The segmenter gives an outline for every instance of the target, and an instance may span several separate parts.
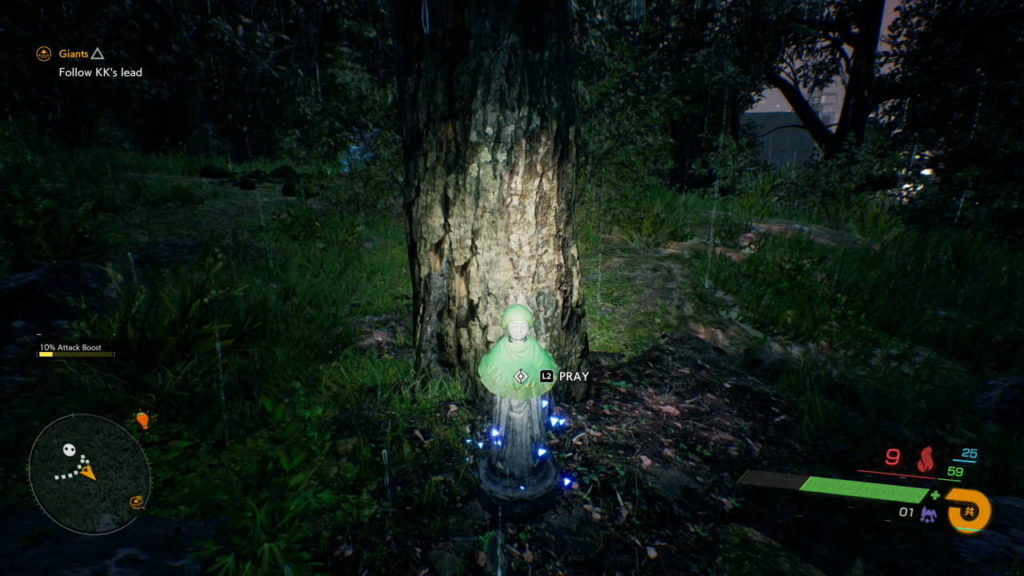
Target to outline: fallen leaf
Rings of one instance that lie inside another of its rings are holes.
[[[597,522],[601,521],[603,517],[602,512],[604,511],[600,508],[588,504],[583,506],[583,509],[591,513],[593,521]]]
[[[646,546],[646,552],[649,559],[656,559],[658,556],[657,550],[654,547],[650,546]]]
[[[673,417],[677,417],[681,414],[679,410],[673,406],[669,405],[663,405],[659,407],[660,411],[661,411]]]
[[[645,455],[640,455],[639,457],[641,461],[641,465],[643,469],[650,469],[653,465],[653,461]]]
[[[673,460],[675,459],[676,453],[674,449],[669,448],[665,448],[662,452],[663,456],[668,459]]]
[[[477,551],[476,556],[476,561],[479,567],[484,567],[488,564],[488,559],[486,553],[482,551]]]
[[[418,429],[414,429],[413,432],[414,436],[416,436],[423,444],[425,446],[429,445],[430,441],[427,440]]]

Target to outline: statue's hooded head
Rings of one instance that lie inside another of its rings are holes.
[[[515,321],[523,321],[527,322],[528,326],[532,327],[534,323],[534,314],[527,306],[518,304],[507,307],[502,316],[501,325],[504,330],[508,329],[510,322]]]
[[[508,307],[503,314],[501,322],[502,328],[508,333],[510,341],[517,342],[525,341],[529,330],[534,325],[534,316],[531,310],[527,306],[517,304]]]

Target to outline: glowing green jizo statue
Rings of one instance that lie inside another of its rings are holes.
[[[502,317],[501,326],[507,333],[507,337],[501,338],[481,361],[478,371],[482,382],[487,389],[497,396],[517,400],[537,398],[550,390],[553,385],[553,377],[547,382],[541,382],[540,371],[545,370],[556,371],[556,366],[553,357],[528,333],[534,322],[534,315],[530,309],[522,305],[512,305],[507,308]]]
[[[503,312],[501,326],[506,332],[481,361],[478,371],[482,384],[494,395],[493,418],[488,437],[490,444],[486,456],[480,462],[481,485],[485,494],[499,502],[532,501],[550,494],[557,480],[557,471],[548,452],[545,425],[550,403],[546,395],[554,386],[553,377],[541,381],[541,372],[548,370],[557,373],[554,359],[529,332],[534,323],[534,314],[524,305],[511,305]]]

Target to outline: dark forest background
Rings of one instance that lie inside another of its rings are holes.
[[[401,145],[393,37],[387,2],[199,0],[99,3],[10,0],[0,10],[0,260],[4,372],[2,435],[21,439],[4,449],[5,505],[32,503],[19,471],[35,430],[69,411],[132,415],[142,408],[154,414],[154,429],[144,436],[164,517],[196,521],[204,569],[221,574],[303,573],[491,573],[506,531],[464,511],[475,495],[471,448],[484,411],[458,379],[418,377],[409,356],[410,285],[401,214]],[[594,365],[627,366],[680,333],[697,333],[770,385],[795,423],[775,463],[794,472],[815,464],[836,475],[886,442],[980,445],[992,458],[978,474],[990,492],[1016,498],[1022,491],[1024,328],[1024,11],[1014,0],[919,0],[902,2],[888,31],[882,0],[578,0],[572,3],[579,121],[578,226]],[[666,520],[655,512],[690,498],[665,492],[633,451],[594,449],[589,463],[567,462],[588,517],[602,519],[595,509],[623,510],[581,545],[527,526],[508,531],[518,569],[597,571],[605,553],[623,573],[663,573],[669,557],[694,573],[740,573],[750,562],[720,516]],[[816,149],[808,158],[778,166],[762,159],[766,138],[744,116],[767,87],[780,90]],[[816,565],[831,574],[885,573],[884,547],[827,557],[782,528],[767,556]],[[40,333],[65,338],[104,338],[118,350],[117,361],[39,366],[24,355]],[[142,79],[57,79],[57,67],[92,67],[90,60],[37,62],[32,53],[40,46],[103,51],[106,65],[145,70]],[[674,443],[670,453],[712,467],[727,451],[690,441]],[[633,370],[609,371],[607,389],[631,395],[653,384]],[[845,90],[835,117],[823,117],[817,96],[838,78]],[[784,526],[783,513],[745,511],[743,500],[730,491],[719,514],[764,514]],[[998,558],[1009,574],[1022,570],[1018,547]],[[559,445],[570,453],[575,430]],[[597,552],[566,557],[568,548]],[[666,541],[685,531],[678,548]],[[172,472],[186,460],[190,474]]]

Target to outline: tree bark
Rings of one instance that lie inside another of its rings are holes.
[[[573,221],[577,127],[572,55],[571,15],[568,3],[537,0],[431,0],[412,2],[395,1],[393,10],[398,58],[398,83],[402,120],[405,172],[404,206],[413,290],[416,368],[429,374],[460,373],[475,381],[478,362],[503,333],[499,318],[508,304],[523,304],[534,310],[536,338],[554,356],[560,370],[576,370],[588,351],[579,260]],[[583,397],[585,387],[570,389],[573,397]]]
[[[808,132],[819,148],[825,151],[829,150],[831,146],[831,141],[834,135],[823,122],[802,92],[800,88],[787,80],[780,74],[773,72],[768,74],[767,81],[770,85],[778,89],[783,95]]]
[[[857,31],[847,86],[835,139],[837,148],[841,148],[846,138],[851,134],[858,145],[863,142],[869,117],[873,108],[873,87],[875,75],[875,64],[885,5],[884,0],[864,0],[858,7],[855,15]]]
[[[843,20],[833,23],[844,42],[853,49],[843,100],[835,130],[831,131],[821,120],[800,88],[784,78],[776,71],[769,72],[766,78],[769,85],[779,89],[823,153],[826,158],[833,157],[843,150],[851,134],[857,146],[863,143],[869,116],[879,102],[875,92],[875,64],[885,5],[885,0],[862,0],[853,9],[853,30],[849,21]],[[822,27],[834,25],[822,23]]]

